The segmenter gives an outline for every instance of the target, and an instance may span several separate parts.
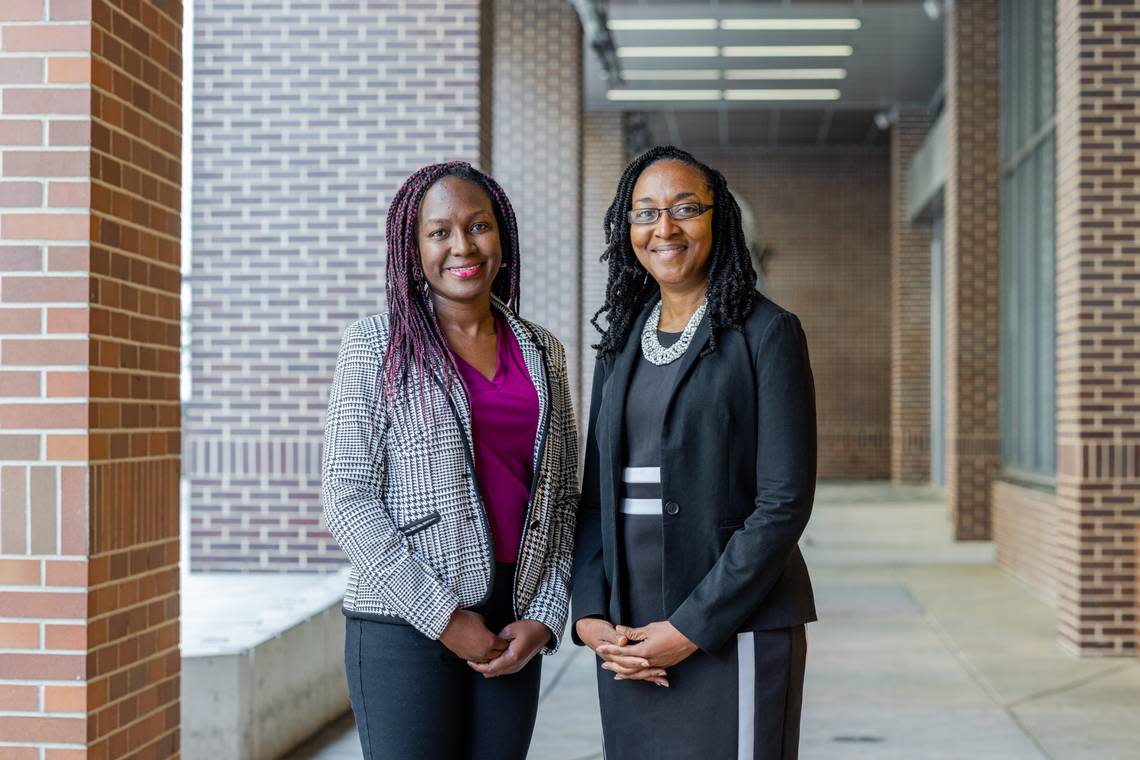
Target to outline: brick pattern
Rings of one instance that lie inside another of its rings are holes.
[[[129,7],[116,0],[97,0],[93,6],[92,49],[90,387],[88,642],[87,662],[88,758],[165,758],[178,756],[180,712],[179,595],[180,357],[180,233],[182,121],[182,8],[178,0],[145,0]]]
[[[957,0],[947,15],[945,28],[946,84],[946,121],[948,129],[948,171],[945,192],[945,245],[946,385],[945,413],[946,427],[945,465],[947,497],[957,540],[987,540],[991,534],[990,502],[991,485],[1000,463],[998,400],[999,276],[999,165],[998,142],[999,109],[999,4],[990,0]]]
[[[581,293],[582,381],[581,403],[579,407],[580,433],[585,434],[595,360],[595,350],[590,347],[600,341],[600,335],[590,321],[604,302],[608,268],[598,260],[605,248],[604,216],[612,200],[627,160],[624,147],[624,116],[621,112],[598,111],[583,113],[582,192],[582,289]],[[600,324],[605,325],[604,316]]]
[[[1136,162],[1139,95],[1135,89],[1136,57],[1140,47],[1140,10],[1104,0],[1059,0],[1057,8],[1057,193],[1057,532],[1065,572],[1058,591],[1059,636],[1063,644],[1079,653],[1121,655],[1137,652],[1137,501],[1140,490],[1140,419],[1137,415],[1140,383],[1140,261],[1140,205],[1140,170]]]
[[[88,266],[90,91],[90,23],[59,18],[44,0],[4,5],[0,13],[0,757],[54,757],[84,748],[88,732],[86,671],[88,612],[87,516],[89,347]]]
[[[32,1],[5,6],[0,27],[0,319],[0,594],[0,755],[44,760],[68,758],[171,757],[178,753],[178,505],[179,437],[178,376],[181,6],[176,2],[138,2],[127,13],[109,0],[78,3]]]
[[[996,545],[998,564],[1015,576],[1044,601],[1055,608],[1062,579],[1068,575],[1061,549],[1059,517],[1056,495],[1047,491],[1025,487],[999,480],[993,483],[993,539]]]
[[[575,409],[580,409],[581,355],[582,103],[581,99],[582,51],[580,22],[571,4],[561,0],[494,0],[492,42],[492,166],[496,178],[507,192],[518,215],[522,254],[521,313],[552,331],[565,344]]]
[[[925,110],[902,109],[891,131],[891,268],[890,277],[891,299],[891,480],[898,483],[922,483],[930,481],[931,325],[931,232],[928,224],[908,222],[906,211],[908,170],[930,127],[931,121]]]
[[[876,479],[890,477],[891,442],[889,385],[891,352],[890,265],[890,155],[885,149],[797,148],[759,149],[747,153],[695,146],[694,155],[722,171],[734,192],[740,193],[754,210],[761,236],[773,250],[766,263],[765,291],[778,303],[798,314],[806,331],[815,376],[819,422],[819,477],[824,478]]]
[[[319,519],[319,461],[328,389],[343,328],[355,318],[384,309],[384,218],[389,198],[408,173],[425,164],[450,159],[478,160],[489,149],[481,137],[480,0],[345,3],[334,0],[283,0],[268,14],[259,0],[219,3],[197,0],[195,20],[194,165],[193,257],[191,263],[191,398],[186,410],[186,475],[190,479],[191,561],[194,570],[318,571],[340,567],[345,557]]]

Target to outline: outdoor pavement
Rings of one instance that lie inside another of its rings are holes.
[[[820,621],[809,626],[809,646],[800,758],[809,760],[1140,760],[1140,659],[1077,658],[1057,645],[1052,611],[1020,583],[993,565],[993,546],[985,543],[955,544],[950,540],[945,509],[937,492],[879,484],[833,483],[820,486],[812,521],[802,543],[815,584]],[[589,760],[602,757],[592,654],[570,645],[544,663],[544,685],[530,758],[538,760]],[[360,760],[362,756],[351,715],[346,715],[287,760]]]

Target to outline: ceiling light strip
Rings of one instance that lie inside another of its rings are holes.
[[[717,19],[707,18],[691,18],[687,19],[612,19],[607,22],[607,28],[613,31],[701,31],[716,30],[719,25]]]
[[[619,57],[633,58],[676,57],[717,57],[720,53],[720,49],[715,46],[627,46],[616,49]]]
[[[650,90],[646,89],[612,89],[607,91],[607,99],[611,101],[716,101],[720,100],[737,101],[830,101],[840,99],[840,91],[836,89],[731,89],[727,90],[697,89]]]
[[[836,89],[730,89],[724,91],[724,99],[731,101],[776,101],[837,100],[840,96],[840,91]]]
[[[625,58],[683,58],[716,57],[722,55],[726,57],[844,57],[853,55],[853,48],[848,45],[809,45],[797,46],[775,45],[756,45],[754,46],[726,46],[722,48],[715,46],[624,46],[617,49],[618,56]]]
[[[835,19],[725,19],[720,21],[720,28],[724,30],[763,31],[787,31],[796,30],[813,31],[856,30],[860,29],[862,24],[859,19],[845,18]]]
[[[719,69],[635,69],[623,68],[622,75],[623,79],[636,81],[647,80],[667,81],[672,80],[717,80],[721,78],[721,73]]]
[[[821,79],[846,79],[847,71],[842,68],[805,68],[803,69],[728,69],[724,71],[724,78],[731,80],[798,80]]]
[[[607,91],[607,99],[613,101],[628,101],[681,100],[706,101],[721,100],[723,96],[722,91],[714,89],[706,90],[693,89],[686,90],[618,90],[611,89]]]
[[[726,46],[722,48],[724,57],[844,57],[853,55],[853,48],[848,45],[808,45],[798,46],[759,45],[755,46]]]

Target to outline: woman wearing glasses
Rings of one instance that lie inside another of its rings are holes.
[[[612,760],[687,758],[796,758],[806,650],[805,624],[815,619],[812,589],[797,542],[809,519],[814,493],[816,445],[814,390],[804,334],[797,318],[758,293],[737,207],[721,174],[674,147],[661,147],[643,154],[627,166],[605,220],[609,274],[603,313],[607,315],[595,370],[574,569],[574,639],[596,651],[606,757]]]
[[[343,606],[346,619],[345,660],[349,692],[366,760],[418,758],[520,760],[526,756],[539,703],[540,657],[558,648],[567,615],[577,491],[578,446],[563,348],[548,331],[518,316],[520,251],[514,213],[505,194],[492,179],[462,162],[426,166],[409,177],[393,198],[387,217],[387,312],[357,320],[345,331],[330,392],[323,463],[322,499],[328,527],[350,559],[351,571]]]

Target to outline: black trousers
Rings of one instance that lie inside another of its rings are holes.
[[[536,656],[517,674],[486,679],[440,643],[424,636],[409,625],[346,617],[345,660],[348,688],[365,760],[522,760],[527,755],[537,712],[541,672],[541,656]],[[514,620],[510,598],[515,565],[499,564],[496,569],[496,583],[489,603],[480,609],[494,633]]]

